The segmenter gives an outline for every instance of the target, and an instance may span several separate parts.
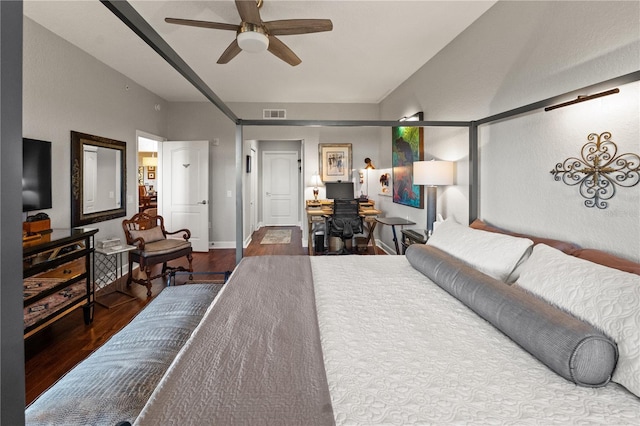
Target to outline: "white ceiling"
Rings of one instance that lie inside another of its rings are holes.
[[[278,37],[302,59],[300,66],[292,67],[268,52],[254,54],[242,52],[228,64],[220,65],[215,62],[235,36],[235,32],[173,25],[164,22],[165,17],[202,20],[238,24],[240,19],[233,0],[197,1],[150,1],[132,0],[131,4],[224,102],[377,103],[383,99],[493,5],[495,1],[438,1],[416,0],[409,1],[351,0],[265,0],[260,12],[263,21],[303,18],[332,19],[334,29],[330,32]],[[187,82],[97,0],[47,1],[25,0],[23,14],[168,101],[205,101],[204,97]]]

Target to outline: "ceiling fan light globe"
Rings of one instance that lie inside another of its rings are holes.
[[[264,34],[259,32],[253,31],[245,31],[237,35],[237,41],[240,48],[244,51],[253,53],[257,53],[262,52],[267,50],[269,43],[268,37]]]

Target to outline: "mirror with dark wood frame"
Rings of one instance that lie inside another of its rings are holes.
[[[71,131],[71,227],[77,227],[125,216],[126,212],[126,143],[102,137]]]

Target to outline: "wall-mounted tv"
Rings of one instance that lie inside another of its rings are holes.
[[[47,209],[52,208],[52,169],[51,142],[25,138],[23,138],[23,165],[22,186],[23,212]]]

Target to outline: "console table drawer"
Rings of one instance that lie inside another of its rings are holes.
[[[24,308],[24,326],[26,330],[48,320],[65,309],[77,307],[78,303],[85,304],[86,295],[87,291],[86,286],[86,282],[80,281],[73,284],[69,285],[46,297],[36,301]]]
[[[65,281],[69,280],[82,274],[86,272],[86,259],[82,257],[66,263],[56,268],[34,275],[33,278],[59,278]]]
[[[56,268],[23,279],[23,292],[25,304],[29,303],[33,299],[50,291],[54,291],[57,286],[69,282],[86,273],[86,261],[84,257],[66,263]]]

